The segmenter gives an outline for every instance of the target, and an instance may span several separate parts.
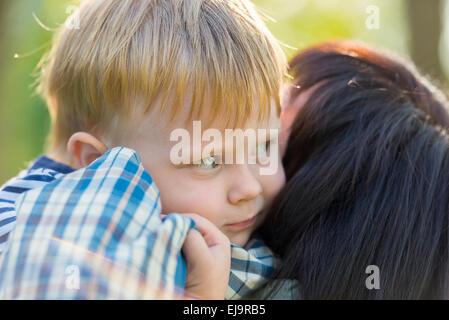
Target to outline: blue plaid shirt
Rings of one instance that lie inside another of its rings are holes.
[[[11,210],[11,199],[4,199],[3,204],[9,205],[9,213],[16,225],[11,233],[4,253],[0,259],[0,299],[146,299],[173,298],[183,294],[186,272],[185,262],[181,253],[181,248],[187,233],[194,225],[193,220],[178,214],[170,214],[165,219],[160,218],[161,209],[158,189],[135,152],[125,148],[116,148],[111,150],[88,167],[75,171],[62,167],[63,172],[55,173],[44,168],[34,168],[42,171],[40,176],[32,170],[15,181],[19,182],[35,180],[37,176],[54,177],[42,179],[44,184],[39,188],[17,188],[10,182],[2,191],[21,194],[15,204],[15,211]],[[274,270],[275,260],[271,252],[260,240],[252,239],[244,249],[233,245],[230,280],[226,299],[244,298],[265,284]]]

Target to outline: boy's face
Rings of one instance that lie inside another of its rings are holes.
[[[247,242],[251,234],[261,223],[264,217],[262,209],[266,208],[285,183],[285,177],[280,154],[278,150],[277,137],[274,133],[263,135],[271,129],[280,129],[280,121],[273,107],[270,122],[262,125],[255,120],[248,120],[243,130],[250,129],[261,135],[256,142],[244,139],[244,152],[237,152],[238,142],[234,141],[234,146],[227,144],[225,137],[225,128],[211,125],[208,128],[217,128],[222,135],[221,148],[219,139],[206,141],[194,142],[194,125],[183,126],[181,121],[170,122],[166,119],[148,120],[140,128],[140,133],[125,144],[139,153],[144,166],[150,173],[161,193],[162,210],[163,214],[174,213],[195,213],[210,220],[235,244],[242,246]],[[268,156],[270,164],[262,164],[250,159],[250,155],[264,148],[272,140]],[[216,156],[208,157],[194,151],[203,149],[208,145],[222,150],[221,157]],[[173,151],[175,146],[182,146],[184,158],[189,158],[188,164],[176,163]],[[190,140],[176,139],[170,142],[170,138],[177,128],[190,134]],[[232,151],[234,155],[225,161],[225,155]],[[272,169],[264,173],[260,170],[268,167]],[[199,164],[193,164],[193,160],[200,160]],[[201,134],[205,132],[207,128],[202,128]],[[190,148],[190,156],[186,151]]]

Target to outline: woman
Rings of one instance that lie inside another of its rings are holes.
[[[388,54],[375,51],[356,43],[346,42],[332,42],[318,45],[298,54],[291,62],[294,81],[288,93],[286,107],[283,115],[284,125],[291,123],[288,145],[284,158],[287,180],[287,184],[277,197],[261,231],[267,243],[283,260],[277,279],[294,279],[298,281],[301,298],[310,299],[431,299],[448,298],[449,254],[449,140],[448,136],[449,116],[446,99],[410,66]],[[379,274],[372,273],[378,267]]]

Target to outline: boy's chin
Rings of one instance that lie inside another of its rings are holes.
[[[249,239],[251,234],[251,230],[245,230],[237,233],[235,233],[229,234],[231,233],[226,234],[230,240],[231,243],[236,245],[242,247],[247,243]]]

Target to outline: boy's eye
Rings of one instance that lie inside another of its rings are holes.
[[[207,170],[211,170],[216,168],[220,165],[219,160],[216,156],[211,156],[203,159],[201,159],[201,163],[197,165],[197,168]]]
[[[267,141],[263,143],[262,143],[257,146],[257,157],[266,155],[268,156],[270,149],[270,147],[271,141]]]
[[[267,141],[258,145],[257,148],[257,163],[262,166],[265,166],[269,164],[270,151],[271,145],[271,140]]]

